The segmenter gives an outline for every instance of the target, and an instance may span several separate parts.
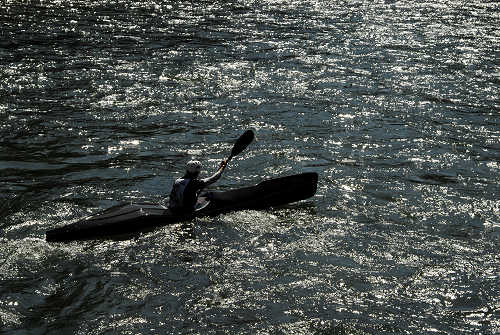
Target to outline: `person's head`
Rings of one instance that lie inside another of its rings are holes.
[[[186,174],[194,178],[198,177],[198,176],[200,173],[202,167],[200,162],[196,160],[190,160],[186,165]]]

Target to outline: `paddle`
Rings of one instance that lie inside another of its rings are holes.
[[[233,147],[230,155],[226,161],[226,164],[235,156],[239,154],[252,142],[254,138],[254,134],[252,130],[247,130],[237,139]]]

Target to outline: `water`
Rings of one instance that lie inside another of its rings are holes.
[[[500,7],[497,2],[473,1],[414,2],[408,1],[121,1],[3,1],[0,5],[0,147],[0,333],[13,334],[167,334],[491,334],[500,333],[500,271],[498,251],[500,244],[500,61]],[[256,183],[265,178],[310,171],[321,174],[317,196],[301,203],[264,211],[246,211],[165,227],[128,239],[52,244],[44,242],[44,232],[124,201],[163,201],[189,157],[201,159],[209,173],[227,156],[235,139],[247,128],[255,129],[257,141],[233,161],[216,187],[223,190]]]

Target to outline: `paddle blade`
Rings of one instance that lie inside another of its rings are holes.
[[[229,160],[240,153],[252,142],[254,138],[254,134],[252,130],[247,130],[239,137],[234,145],[229,158],[227,159]]]

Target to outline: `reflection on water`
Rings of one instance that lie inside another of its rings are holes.
[[[496,333],[500,330],[498,303],[499,290],[498,245],[500,237],[498,54],[498,4],[477,1],[416,4],[404,1],[330,3],[323,1],[206,2],[176,1],[63,2],[9,1],[0,4],[2,31],[0,49],[0,326],[8,332],[51,333],[279,333],[414,334]],[[217,187],[227,189],[256,183],[268,177],[316,170],[321,175],[317,196],[305,202],[267,211],[245,211],[162,228],[126,239],[50,245],[43,240],[46,231],[124,201],[164,201],[172,182],[191,156],[203,161],[208,175],[229,152],[233,141],[247,127],[256,130],[257,142],[233,161]]]

